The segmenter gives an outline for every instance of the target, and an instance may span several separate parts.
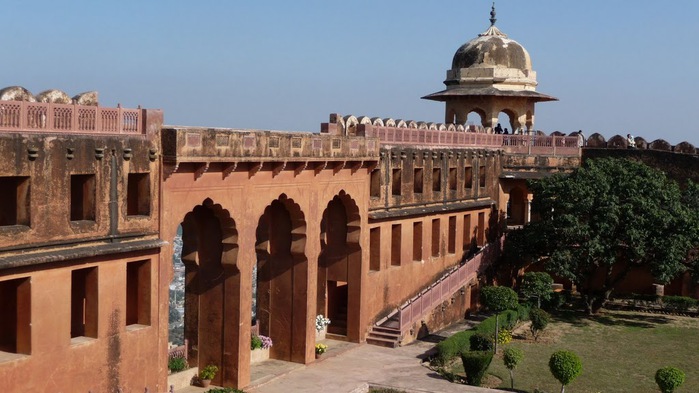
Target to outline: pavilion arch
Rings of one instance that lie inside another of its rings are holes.
[[[318,261],[318,286],[317,313],[327,315],[332,322],[328,329],[328,333],[344,336],[353,341],[359,341],[360,320],[360,291],[362,252],[360,244],[361,230],[361,219],[358,206],[352,197],[342,190],[328,203],[323,213],[320,230],[321,236],[320,240],[321,250]]]
[[[256,231],[257,279],[257,322],[260,334],[271,337],[274,344],[270,351],[270,358],[301,363],[305,363],[307,341],[306,334],[308,314],[308,260],[305,254],[306,238],[306,226],[305,217],[298,204],[284,194],[268,205],[259,220]]]
[[[484,126],[485,127],[487,123],[486,111],[478,107],[473,107],[475,108],[472,108],[466,112],[466,120],[468,123],[468,118],[471,113],[474,113],[479,116],[480,120],[480,126]]]
[[[228,299],[238,299],[240,295],[240,272],[238,266],[238,233],[235,221],[227,210],[208,198],[186,214],[182,222],[182,253],[181,258],[185,267],[185,296],[184,337],[189,341],[188,363],[193,366],[203,367],[208,364],[218,364],[221,369],[214,380],[216,384],[237,385],[238,356],[240,349],[238,343],[240,321],[239,304]]]
[[[500,113],[504,113],[508,117],[509,121],[508,127],[510,133],[514,133],[515,131],[523,126],[519,124],[518,114],[513,110],[506,108],[505,108],[500,111]]]

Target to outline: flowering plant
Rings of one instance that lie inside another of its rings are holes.
[[[321,314],[318,314],[316,318],[315,325],[316,329],[318,332],[322,331],[325,327],[331,323],[330,319],[326,318]]]
[[[259,349],[266,349],[270,348],[273,344],[271,338],[263,335],[257,335],[253,334],[251,337],[251,348],[252,350]]]
[[[261,338],[262,344],[262,349],[269,349],[273,344],[272,340],[270,337],[262,335],[259,335],[260,340]]]
[[[327,345],[320,343],[319,343],[315,345],[315,353],[319,355],[324,353],[327,351],[328,347]]]

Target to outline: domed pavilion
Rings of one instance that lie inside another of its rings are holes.
[[[484,127],[494,127],[498,122],[498,113],[503,112],[509,116],[511,129],[529,133],[533,130],[534,122],[535,102],[554,101],[558,99],[536,91],[536,73],[532,68],[530,55],[522,45],[511,39],[495,26],[495,9],[494,4],[491,10],[490,27],[476,38],[464,44],[456,51],[445,81],[446,89],[421,98],[446,102],[445,123],[465,124],[469,113],[474,112],[478,114]]]

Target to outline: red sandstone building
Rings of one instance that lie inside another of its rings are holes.
[[[534,103],[555,98],[536,92],[536,77],[527,51],[494,27],[494,14],[490,29],[458,50],[446,78],[446,90],[424,97],[446,102],[446,124],[332,115],[319,134],[163,126],[162,111],[100,107],[94,93],[71,97],[56,90],[34,95],[19,87],[0,90],[0,319],[0,384],[8,391],[70,391],[74,392],[167,391],[168,329],[168,287],[172,279],[173,239],[181,226],[185,272],[185,336],[188,341],[187,357],[191,366],[218,365],[217,385],[244,387],[250,383],[250,340],[253,330],[273,338],[271,358],[304,364],[314,362],[315,315],[328,315],[333,322],[329,334],[338,339],[394,346],[460,318],[475,306],[483,269],[496,258],[505,226],[521,225],[530,220],[528,180],[579,166],[582,154],[578,136],[544,135],[534,133]],[[501,111],[510,117],[510,130],[521,130],[517,135],[492,133]],[[469,112],[479,113],[483,127],[463,127]],[[256,270],[256,322],[252,324],[253,274]],[[607,142],[594,135],[591,145]]]

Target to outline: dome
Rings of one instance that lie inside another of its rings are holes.
[[[489,68],[502,67],[527,71],[532,69],[530,56],[523,46],[515,41],[510,39],[503,33],[498,30],[495,26],[491,26],[485,33],[461,46],[456,52],[453,58],[452,65],[453,70],[465,68]]]

